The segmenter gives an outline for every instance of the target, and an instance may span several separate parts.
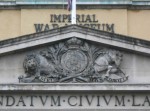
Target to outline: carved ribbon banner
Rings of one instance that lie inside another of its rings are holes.
[[[20,76],[19,78],[19,82],[28,83],[34,82],[53,83],[68,83],[70,82],[75,83],[94,82],[101,83],[106,81],[109,82],[117,82],[121,83],[126,81],[128,80],[128,76],[120,69],[120,65],[123,59],[123,54],[119,51],[113,49],[109,49],[90,44],[89,43],[79,39],[75,38],[72,38],[64,42],[61,42],[58,44],[53,45],[48,47],[43,50],[39,51],[39,53],[34,53],[26,55],[25,59],[23,63],[24,68],[26,76]]]

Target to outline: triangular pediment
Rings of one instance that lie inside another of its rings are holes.
[[[150,54],[150,42],[134,38],[101,31],[75,25],[71,25],[57,29],[49,30],[51,31],[37,33],[3,41],[0,42],[0,50],[1,58],[0,56],[1,73],[5,77],[0,79],[0,82],[3,83],[6,78],[10,77],[10,82],[15,83],[63,83],[127,83],[139,83],[143,82],[146,83],[150,82],[149,70],[150,60],[149,58]],[[143,72],[145,76],[139,77]],[[140,67],[144,65],[144,69]],[[9,74],[11,71],[11,76]]]
[[[71,26],[60,27],[62,28],[55,29],[45,32],[36,33],[28,35],[22,36],[15,38],[2,41],[0,41],[0,54],[1,54],[14,51],[32,47],[49,43],[55,42],[61,40],[70,38],[75,37],[103,44],[110,46],[121,48],[137,52],[145,53],[150,54],[150,41],[147,41],[122,35],[111,33],[93,29],[76,25],[69,25]]]

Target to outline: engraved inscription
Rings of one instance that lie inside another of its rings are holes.
[[[103,94],[99,93],[100,94],[93,94],[95,93],[89,94],[85,94],[82,93],[78,94],[71,94],[73,95],[67,94],[43,94],[34,94],[30,95],[25,94],[21,95],[7,94],[0,94],[0,107],[3,108],[23,108],[21,109],[30,108],[43,108],[41,109],[50,108],[80,108],[90,108],[101,109],[103,108],[108,109],[112,108],[115,109],[122,108],[126,109],[130,108],[134,109],[139,108],[150,109],[150,95],[132,94],[115,94],[106,94],[108,93]]]

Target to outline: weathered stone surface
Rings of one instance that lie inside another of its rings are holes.
[[[112,83],[122,83],[128,80],[128,76],[120,69],[120,65],[123,59],[123,54],[117,50],[112,49],[94,45],[85,41],[74,37],[70,39],[47,47],[37,53],[32,53],[27,55],[24,60],[23,65],[25,72],[26,76],[20,76],[19,78],[19,82],[28,83],[34,82],[53,83],[59,82],[63,83],[63,82],[67,83],[69,82],[78,83],[83,83],[85,82],[90,83],[94,82],[101,83],[106,81]]]
[[[64,110],[64,109],[68,110],[70,109],[71,110],[76,109],[76,110],[80,109],[103,110],[101,111],[108,109],[106,110],[111,110],[111,109],[115,110],[119,109],[123,110],[130,111],[130,109],[135,110],[139,110],[144,109],[144,111],[150,109],[150,104],[149,100],[150,94],[146,93],[145,94],[141,93],[129,92],[123,92],[119,93],[115,92],[87,92],[89,93],[83,92],[35,92],[27,91],[29,92],[11,93],[1,93],[0,96],[0,100],[2,104],[0,104],[2,110],[3,109],[11,110],[20,109],[24,110],[26,109],[31,110],[42,109],[40,110],[60,109]]]
[[[86,111],[90,110],[99,111],[150,111],[150,73],[150,42],[114,34],[94,30],[74,25],[45,32],[25,36],[0,42],[0,76],[1,74],[0,83],[0,111],[64,111],[73,111],[77,110]],[[40,77],[53,78],[57,78],[59,81],[48,82]],[[128,77],[127,81],[119,82],[115,82],[117,77],[124,78]],[[100,77],[105,77],[97,81],[90,81],[92,77],[98,78]],[[114,81],[107,81],[107,78],[110,78]],[[79,83],[79,79],[83,81]],[[61,77],[60,75],[66,75]],[[103,79],[103,82],[99,81]]]
[[[104,32],[90,29],[79,26],[73,25],[74,26],[69,26],[58,29],[53,30],[36,34],[28,35],[21,37],[0,42],[0,55],[1,53],[0,60],[0,70],[1,74],[0,83],[7,83],[5,84],[14,83],[19,83],[18,77],[27,73],[27,77],[35,74],[33,73],[35,72],[27,71],[25,62],[25,58],[30,58],[26,56],[34,54],[33,58],[37,56],[43,60],[41,61],[45,61],[42,66],[45,69],[41,72],[44,74],[52,74],[52,72],[55,72],[54,76],[58,76],[55,78],[58,78],[60,74],[56,74],[56,73],[56,69],[60,70],[61,69],[65,70],[68,74],[63,72],[59,71],[61,74],[65,74],[69,75],[64,81],[62,77],[56,82],[65,82],[68,78],[73,79],[81,73],[79,76],[81,80],[84,80],[84,82],[92,82],[89,80],[85,80],[82,76],[84,71],[94,71],[93,73],[91,72],[93,78],[95,76],[94,73],[98,73],[101,75],[104,70],[104,75],[112,76],[108,74],[112,72],[112,67],[116,75],[119,70],[126,76],[122,78],[130,77],[123,82],[130,84],[150,84],[150,77],[149,73],[150,71],[149,67],[150,63],[150,42],[114,34]],[[115,79],[119,76],[115,75],[111,79],[103,78],[102,80],[106,83],[117,83]],[[113,55],[112,52],[123,56],[117,59],[121,62],[116,62],[108,55]],[[71,58],[75,59],[79,67],[74,67],[75,65],[71,65],[70,57]],[[54,64],[54,57],[58,58],[60,62]],[[71,77],[69,74],[74,73],[77,75]],[[89,60],[89,57],[94,57],[94,60]],[[41,82],[45,82],[43,78],[41,78]],[[101,83],[101,79],[99,78],[98,83]],[[58,68],[58,64],[63,66]],[[74,56],[70,56],[70,54],[74,54]],[[20,79],[25,81],[28,79]],[[53,65],[48,62],[51,62],[55,65]],[[85,61],[81,63],[82,59]],[[31,83],[35,81],[30,80]],[[96,49],[92,49],[93,46]],[[105,52],[107,54],[101,54]],[[91,81],[96,83],[97,81]],[[103,67],[106,65],[108,67]],[[93,51],[94,53],[90,52]],[[53,53],[56,52],[57,54]],[[92,67],[89,66],[92,65]],[[71,69],[73,67],[75,68]]]
[[[19,83],[21,84],[15,83],[17,84],[0,84],[0,88],[1,92],[7,92],[5,91],[16,92],[29,92],[27,91],[39,92],[43,91],[44,92],[81,92],[85,91],[92,92],[104,92],[108,91],[109,92],[113,91],[122,92],[122,91],[127,92],[149,92],[150,90],[150,84],[107,84],[91,83],[68,83],[50,83],[52,84],[47,83],[43,84],[44,83]]]
[[[42,109],[42,111],[78,111],[76,110],[81,111],[149,111],[149,109]],[[41,111],[41,109],[3,109],[0,111]]]
[[[41,109],[2,109],[2,111],[78,111],[76,110],[81,111],[149,111],[149,109],[43,109],[45,110]]]

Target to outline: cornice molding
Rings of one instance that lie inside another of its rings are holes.
[[[83,9],[121,9],[136,10],[150,10],[150,5],[104,5],[100,4],[102,5],[78,5],[77,8],[78,10]],[[35,5],[31,4],[33,5],[0,5],[0,10],[14,10],[29,9],[62,9],[66,10],[67,5]]]
[[[14,92],[19,91],[17,92],[21,91],[25,92],[26,90],[26,92],[33,91],[49,91],[54,92],[52,91],[63,92],[70,92],[74,91],[79,92],[86,91],[90,92],[91,90],[91,92],[95,91],[93,92],[100,91],[102,92],[107,91],[113,91],[115,92],[120,91],[127,92],[125,91],[132,92],[146,92],[144,91],[149,92],[150,90],[150,84],[107,84],[91,83],[82,84],[78,83],[70,83],[68,84],[64,83],[58,84],[60,83],[50,84],[42,84],[38,83],[37,85],[37,83],[33,84],[33,83],[31,84],[27,83],[25,84],[0,84],[0,88],[1,92],[8,91]]]
[[[53,42],[60,40],[66,39],[68,38],[75,37],[83,39],[90,40],[94,42],[96,42],[114,47],[122,48],[123,50],[127,50],[135,52],[140,52],[138,53],[146,54],[150,55],[150,41],[148,41],[131,37],[117,34],[106,32],[89,28],[81,26],[75,25],[71,25],[69,26],[65,26],[57,29],[53,29],[49,31],[37,33],[32,34],[18,37],[2,41],[0,41],[0,54],[3,54],[11,52],[28,48]]]

